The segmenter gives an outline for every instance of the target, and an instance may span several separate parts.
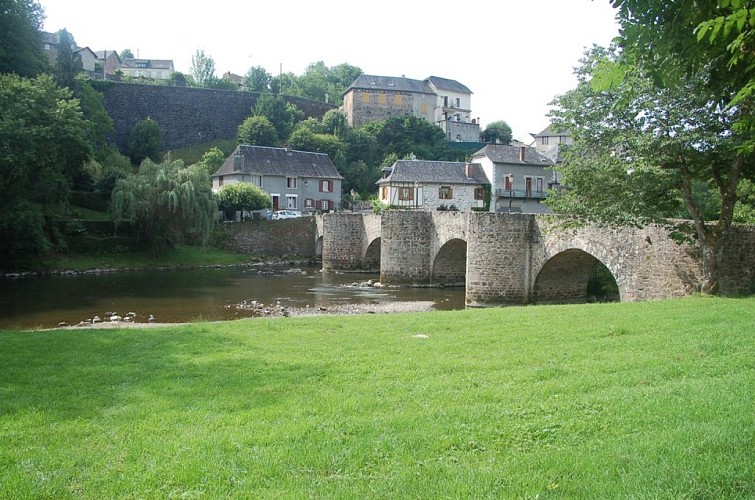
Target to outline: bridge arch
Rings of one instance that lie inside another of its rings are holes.
[[[535,279],[532,294],[532,302],[537,304],[568,303],[582,303],[596,299],[611,301],[621,300],[621,294],[615,275],[601,260],[584,250],[576,248],[568,248],[550,257],[540,269]],[[595,295],[604,292],[607,297],[595,297]],[[597,284],[602,290],[597,289]]]
[[[452,238],[441,246],[433,260],[432,267],[431,282],[433,285],[454,286],[466,286],[467,241],[459,238]]]
[[[363,270],[380,272],[381,260],[381,237],[377,237],[368,243],[362,260],[363,264]]]

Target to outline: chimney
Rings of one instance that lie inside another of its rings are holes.
[[[290,155],[292,154],[292,150],[290,144],[286,144],[285,147],[285,149],[288,155]]]
[[[525,162],[525,154],[526,148],[527,147],[523,146],[521,147],[520,148],[519,155],[519,159],[521,162]]]
[[[468,162],[467,161],[465,171],[466,169],[466,175],[468,179],[474,178],[473,177],[474,172],[473,165],[470,163]]]
[[[234,156],[234,172],[238,172],[243,171],[245,162],[245,158],[242,152],[238,150],[237,150]]]

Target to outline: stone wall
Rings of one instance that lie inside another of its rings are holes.
[[[256,256],[287,256],[305,258],[316,258],[317,229],[314,217],[302,217],[290,219],[272,220],[263,219],[241,222],[223,223],[223,229],[226,233],[222,247],[229,250]]]
[[[387,284],[429,284],[431,280],[432,258],[431,251],[434,229],[432,212],[400,210],[390,210],[382,214],[381,260],[380,273],[381,282]]]
[[[131,129],[141,120],[151,117],[160,125],[163,135],[163,149],[181,148],[211,141],[235,139],[239,125],[251,114],[259,94],[248,92],[109,82],[94,83],[104,95],[104,106],[114,123],[114,131],[109,139],[122,150],[126,152]],[[283,96],[287,101],[299,107],[307,117],[321,118],[328,110],[336,108],[332,105],[299,97]]]
[[[364,268],[362,259],[365,246],[368,244],[367,231],[364,217],[359,214],[324,214],[322,218],[323,237],[322,246],[323,251],[322,266],[324,271],[333,270],[356,270]]]
[[[722,293],[730,295],[741,295],[755,293],[755,226],[734,225],[729,236],[725,242],[720,271],[720,284]]]

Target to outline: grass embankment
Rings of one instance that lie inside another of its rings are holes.
[[[520,498],[754,498],[755,490],[755,299],[696,298],[650,303],[505,308],[412,314],[266,319],[184,325],[167,328],[0,333],[0,497],[145,497]]]

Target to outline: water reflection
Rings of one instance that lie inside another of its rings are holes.
[[[124,272],[100,275],[76,275],[2,280],[0,290],[0,328],[22,328],[53,327],[64,321],[71,324],[109,312],[137,312],[137,321],[144,321],[151,314],[160,322],[185,322],[199,319],[220,320],[252,316],[253,312],[236,309],[232,306],[245,300],[273,304],[278,302],[288,307],[325,307],[343,304],[371,304],[387,301],[433,301],[438,309],[464,309],[464,292],[462,288],[446,289],[347,287],[343,285],[380,278],[373,274],[355,274],[321,273],[318,266],[299,267],[303,273],[289,272],[289,268],[238,267],[214,269]]]

